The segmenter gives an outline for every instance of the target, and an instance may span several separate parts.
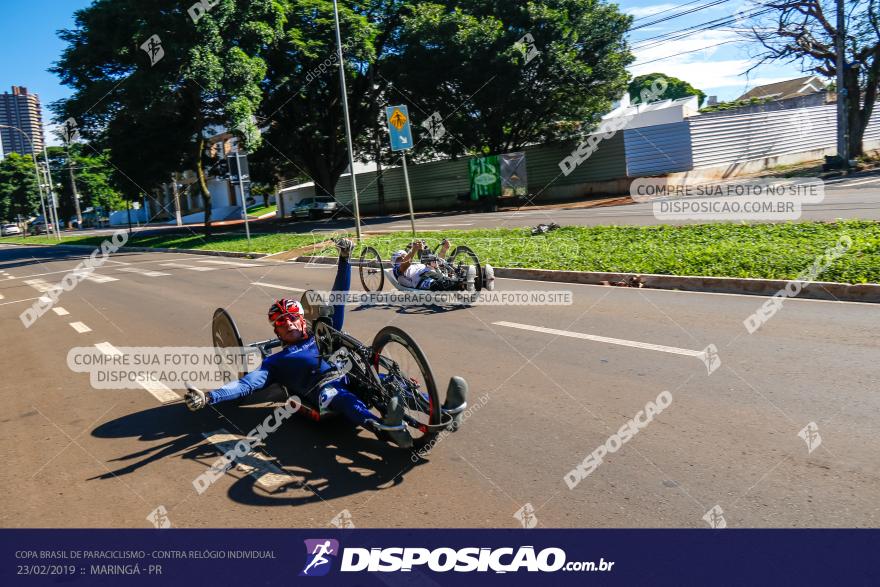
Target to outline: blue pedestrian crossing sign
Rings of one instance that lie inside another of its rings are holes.
[[[391,147],[392,151],[398,151],[412,149],[413,143],[407,107],[403,105],[386,107],[386,113],[391,141]]]

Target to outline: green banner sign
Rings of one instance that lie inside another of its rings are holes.
[[[477,200],[481,198],[493,198],[501,196],[502,186],[499,158],[497,155],[486,157],[469,159],[469,171],[471,194],[471,200]]]

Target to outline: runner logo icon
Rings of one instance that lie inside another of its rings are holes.
[[[339,544],[337,540],[331,539],[305,539],[305,544],[307,556],[305,566],[299,576],[324,576],[330,571],[332,564],[332,560],[338,556],[339,552]]]

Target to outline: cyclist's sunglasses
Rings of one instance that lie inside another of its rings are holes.
[[[282,314],[273,320],[273,324],[276,326],[284,326],[286,323],[288,318],[293,322],[295,322],[303,316],[298,313],[289,312]]]

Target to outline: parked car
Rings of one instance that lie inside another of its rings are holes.
[[[292,214],[295,219],[304,218],[314,219],[335,214],[338,209],[338,204],[333,198],[324,196],[320,197],[306,198],[295,204],[293,208]]]
[[[55,231],[55,226],[51,223],[46,223],[43,219],[39,219],[32,222],[28,228],[28,234],[33,235],[44,234],[48,234]]]
[[[22,232],[20,228],[15,224],[2,224],[0,227],[0,236],[5,236],[20,235]]]

